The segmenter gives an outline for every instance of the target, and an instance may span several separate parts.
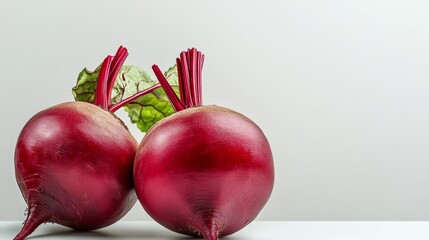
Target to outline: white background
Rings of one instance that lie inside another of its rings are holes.
[[[275,161],[276,175],[275,189],[269,202],[259,216],[259,220],[429,220],[429,147],[429,1],[349,1],[345,0],[247,1],[218,0],[214,1],[192,0],[134,1],[80,0],[58,1],[39,0],[27,1],[1,1],[0,9],[0,120],[0,220],[23,220],[25,207],[14,178],[13,154],[16,140],[21,128],[30,117],[44,108],[72,99],[71,88],[83,67],[95,68],[107,54],[113,54],[121,44],[127,47],[130,53],[127,63],[149,68],[155,62],[164,70],[172,65],[179,52],[189,47],[196,47],[206,54],[204,73],[204,103],[226,106],[247,115],[263,129],[271,143]],[[135,208],[125,217],[129,220],[149,219],[137,203]],[[142,136],[135,127],[128,124],[139,141]],[[122,112],[120,116],[127,122],[126,115]]]

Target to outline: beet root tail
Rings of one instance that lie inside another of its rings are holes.
[[[219,229],[219,223],[217,220],[219,219],[217,219],[212,216],[206,218],[205,219],[202,223],[202,225],[198,224],[197,224],[196,228],[201,234],[204,238],[206,240],[218,240],[219,238],[219,234],[221,229]]]
[[[27,218],[21,230],[15,237],[13,240],[22,240],[26,238],[29,235],[40,225],[48,221],[52,218],[52,215],[49,210],[46,209],[40,205],[29,206]]]
[[[218,237],[218,233],[217,231],[213,231],[209,230],[209,231],[205,233],[203,232],[202,234],[205,240],[216,240],[220,239]]]

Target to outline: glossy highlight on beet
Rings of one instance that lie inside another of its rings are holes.
[[[121,219],[131,208],[135,203],[137,199],[133,186],[132,173],[133,162],[138,144],[121,120],[108,110],[112,106],[110,96],[114,80],[125,58],[128,54],[126,48],[120,47],[115,57],[108,56],[102,64],[98,81],[94,104],[83,102],[70,102],[59,104],[41,111],[32,117],[23,128],[18,138],[15,150],[15,175],[19,187],[28,207],[27,218],[22,229],[14,239],[21,240],[28,236],[41,224],[47,222],[57,223],[78,230],[90,230],[105,227]]]
[[[274,169],[272,155],[268,140],[258,126],[248,118],[232,110],[217,106],[203,106],[201,95],[201,79],[203,55],[195,49],[190,49],[180,55],[176,62],[179,74],[179,84],[180,98],[176,95],[158,67],[154,64],[153,69],[159,81],[177,112],[155,124],[147,133],[140,145],[136,155],[134,166],[134,183],[139,201],[152,218],[167,228],[176,232],[197,237],[203,236],[206,240],[215,240],[219,237],[231,234],[241,229],[254,220],[268,200],[273,188],[274,180]]]

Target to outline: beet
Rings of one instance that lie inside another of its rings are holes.
[[[22,239],[31,232],[39,225],[45,222],[52,222],[79,230],[88,230],[100,228],[110,225],[123,217],[136,202],[136,198],[132,181],[132,163],[137,147],[137,142],[121,122],[109,112],[97,106],[82,102],[70,102],[54,106],[38,113],[25,125],[18,139],[15,155],[16,178],[20,189],[28,205],[28,213],[26,222],[22,232],[14,239]]]
[[[177,112],[155,124],[147,133],[140,145],[136,155],[134,166],[134,183],[139,201],[152,218],[167,228],[176,232],[193,236],[202,236],[207,240],[214,240],[221,236],[229,235],[239,230],[254,220],[269,198],[274,184],[274,171],[272,155],[268,141],[259,127],[248,118],[232,110],[216,106],[202,106],[201,95],[201,73],[204,56],[193,48],[181,54],[181,58],[176,60],[179,74],[180,100],[157,66],[153,67],[155,73]]]
[[[132,173],[134,157],[138,146],[137,142],[120,119],[107,109],[112,106],[109,99],[113,81],[127,54],[127,49],[120,47],[115,57],[108,56],[101,67],[94,104],[83,102],[68,102],[51,107],[38,113],[27,122],[19,135],[15,152],[15,169],[17,182],[28,207],[27,218],[21,231],[14,240],[21,240],[30,234],[41,224],[47,222],[57,223],[78,230],[90,230],[105,227],[121,219],[131,208],[135,203],[137,199],[133,186]]]

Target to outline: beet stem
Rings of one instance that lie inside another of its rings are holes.
[[[26,238],[29,235],[40,225],[48,221],[52,218],[52,213],[40,205],[36,205],[34,206],[30,206],[28,212],[27,218],[21,230],[15,237],[13,240],[22,240]]]
[[[108,100],[108,107],[112,106],[111,105],[111,97],[114,84],[118,74],[124,63],[128,55],[128,52],[126,48],[122,46],[120,46],[117,51],[117,52],[114,57],[112,62],[107,83],[107,87],[106,92],[107,92],[106,97],[107,102]]]
[[[95,95],[94,104],[101,107],[105,109],[110,109],[112,103],[111,98],[112,92],[116,78],[126,59],[128,55],[128,52],[126,48],[121,45],[114,56],[107,56],[103,62],[100,69],[99,74],[97,78],[97,82]]]
[[[204,56],[201,52],[197,52],[199,53],[198,62],[198,83],[197,81],[198,89],[197,95],[198,100],[198,104],[200,107],[203,103],[202,102],[202,71],[204,60]]]
[[[179,58],[176,58],[176,67],[178,75],[178,86],[180,95],[180,99],[183,104],[184,102],[185,97],[184,92],[184,81],[182,73],[182,69],[181,62]]]
[[[107,56],[103,62],[101,66],[99,74],[97,80],[96,92],[95,97],[94,104],[103,108],[107,109],[108,105],[108,102],[106,96],[106,86],[108,79],[110,68],[112,61],[112,56]]]
[[[134,95],[127,98],[111,106],[110,106],[108,110],[111,112],[115,112],[120,108],[125,105],[140,97],[141,96],[146,94],[152,92],[159,87],[161,87],[161,85],[159,83],[139,92]]]
[[[196,79],[195,86],[196,90],[195,91],[196,93],[194,97],[197,104],[199,106],[201,105],[200,100],[201,91],[200,89],[201,79],[200,62],[201,57],[201,53],[197,51],[196,58],[195,68]]]
[[[183,104],[185,105],[185,108],[188,108],[192,106],[191,93],[190,86],[189,67],[189,66],[186,53],[184,52],[183,51],[180,55],[180,56],[182,71],[181,70],[182,75],[184,92],[184,100]]]
[[[161,86],[165,92],[171,103],[175,111],[180,111],[184,109],[185,109],[185,107],[177,96],[175,92],[168,82],[168,81],[163,74],[157,65],[153,65],[152,68]]]
[[[179,80],[182,86],[178,88],[181,91],[182,101],[186,108],[191,107],[198,106],[202,106],[202,91],[201,87],[202,83],[202,68],[203,64],[204,56],[201,52],[194,48],[187,51],[180,54],[180,59],[176,61],[177,66],[181,68],[179,72],[178,70]]]
[[[179,98],[174,91],[156,64],[152,66],[152,67],[162,87],[166,93],[174,109],[178,111],[191,107],[200,106],[202,105],[202,78],[201,80],[204,56],[201,52],[194,48],[188,50],[185,52],[181,52],[179,58],[176,58],[176,65],[178,77]]]
[[[191,86],[192,100],[194,104],[194,106],[198,106],[198,101],[197,97],[198,93],[197,88],[198,80],[197,71],[198,67],[197,56],[197,52],[195,48],[192,48],[189,55],[191,56],[191,80]]]

